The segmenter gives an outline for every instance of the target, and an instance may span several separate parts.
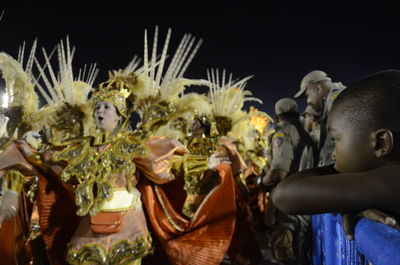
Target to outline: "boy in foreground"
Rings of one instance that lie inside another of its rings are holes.
[[[397,225],[395,219],[400,217],[400,194],[398,190],[400,186],[400,117],[397,113],[400,113],[400,70],[389,70],[374,74],[356,82],[341,93],[334,102],[328,117],[328,130],[331,137],[335,142],[335,149],[333,155],[335,161],[334,165],[302,171],[282,181],[275,189],[272,195],[273,202],[281,211],[291,214],[344,213],[355,214],[366,211],[368,217],[393,226]],[[383,211],[387,215],[380,215]],[[378,209],[373,211],[367,209]]]

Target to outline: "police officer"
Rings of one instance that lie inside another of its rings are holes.
[[[295,97],[301,97],[306,98],[308,104],[314,107],[318,111],[322,111],[320,133],[320,147],[319,162],[318,166],[327,166],[334,163],[332,155],[334,150],[335,144],[328,135],[326,126],[327,120],[327,116],[335,99],[345,88],[340,82],[336,83],[332,82],[331,78],[324,72],[319,70],[315,70],[308,73],[302,80],[300,84],[300,90],[296,93]],[[327,240],[331,241],[344,242],[346,239],[341,232],[341,224],[336,221],[336,217],[331,214],[320,214],[312,216],[313,244],[313,263],[318,264],[331,264],[330,253],[356,253],[354,244],[345,243],[347,247],[343,250],[341,244],[333,244],[328,247],[325,243]]]
[[[301,125],[299,112],[295,101],[289,98],[284,98],[276,102],[275,109],[276,118],[278,125],[275,132],[272,137],[272,160],[268,172],[262,179],[262,186],[274,188],[279,182],[288,176],[300,170],[315,166],[318,158],[316,146],[311,138]],[[269,203],[266,223],[268,227],[269,243],[271,247],[273,258],[283,264],[310,264],[309,258],[310,248],[309,240],[310,236],[309,228],[310,216],[289,215],[285,214],[277,209],[270,200]]]
[[[304,118],[304,126],[305,130],[309,133],[311,137],[314,141],[318,148],[320,148],[320,120],[321,112],[316,111],[311,105],[307,105],[306,109],[305,110],[302,115]]]
[[[296,98],[303,97],[307,99],[307,104],[312,106],[317,111],[322,111],[321,121],[320,143],[321,149],[319,157],[319,166],[328,165],[334,163],[332,156],[334,147],[334,143],[327,134],[326,126],[327,116],[331,108],[333,102],[340,93],[345,87],[341,82],[332,82],[331,78],[324,72],[319,70],[315,70],[308,73],[302,80],[300,85],[300,89],[295,96]]]

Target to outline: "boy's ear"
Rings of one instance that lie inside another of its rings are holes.
[[[375,154],[377,158],[382,158],[390,154],[393,148],[394,143],[393,136],[392,132],[388,129],[384,128],[386,129],[380,129],[375,132]]]

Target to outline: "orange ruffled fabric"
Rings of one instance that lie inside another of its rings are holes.
[[[170,263],[174,265],[209,265],[220,264],[231,242],[236,220],[235,187],[230,165],[226,164],[222,164],[216,167],[221,179],[221,183],[213,189],[210,192],[191,220],[187,220],[180,212],[185,197],[183,187],[183,181],[178,185],[179,181],[170,184],[162,185],[157,185],[145,180],[141,182],[140,187],[144,204],[154,232],[162,248],[163,254],[166,255]]]
[[[28,264],[31,258],[31,247],[30,242],[26,239],[29,235],[29,223],[31,210],[32,206],[29,202],[29,200],[25,198],[23,191],[19,197],[19,206],[17,214],[13,219],[5,220],[0,228],[0,264]],[[18,147],[18,143],[14,141],[9,144],[0,154],[0,179],[4,174],[6,169],[11,168],[19,170],[22,173],[26,175],[32,175],[37,173],[21,153]]]
[[[48,256],[52,264],[56,265],[67,264],[65,260],[66,245],[70,240],[79,222],[79,218],[76,214],[77,209],[74,200],[74,193],[72,188],[66,184],[59,182],[57,175],[49,174],[46,176],[39,176],[39,180],[37,190],[37,201],[39,216],[39,222],[42,235],[44,241],[48,252]]]
[[[0,229],[0,264],[28,264],[31,259],[31,248],[30,243],[26,239],[29,234],[29,228],[28,219],[30,217],[25,215],[25,211],[26,209],[29,216],[31,210],[31,205],[24,205],[23,201],[30,203],[27,199],[22,197],[24,193],[21,193],[20,197],[18,213],[14,218],[4,221]]]

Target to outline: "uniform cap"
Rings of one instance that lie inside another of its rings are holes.
[[[298,98],[298,97],[302,97],[306,90],[309,85],[310,84],[315,83],[321,81],[331,81],[331,80],[325,72],[319,70],[315,70],[310,72],[302,79],[300,86],[300,90],[296,93],[295,97]]]
[[[278,100],[275,105],[275,114],[278,115],[283,113],[292,112],[298,112],[297,102],[292,99],[288,98],[284,98],[279,100]]]

